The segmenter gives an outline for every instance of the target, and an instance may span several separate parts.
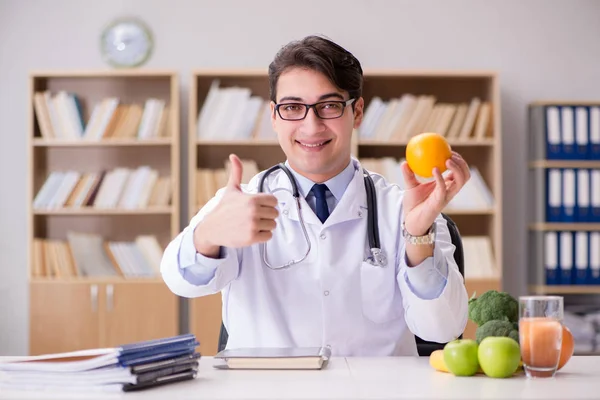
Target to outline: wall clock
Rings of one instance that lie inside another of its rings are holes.
[[[150,30],[146,24],[140,20],[135,18],[121,18],[112,22],[104,28],[101,38],[101,50],[103,58],[110,64],[116,67],[135,67],[140,66],[146,62],[150,56],[154,46],[152,34]]]

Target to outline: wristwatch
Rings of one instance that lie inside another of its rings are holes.
[[[436,224],[434,222],[426,234],[422,236],[414,236],[409,233],[406,229],[404,221],[402,223],[402,234],[406,242],[415,245],[429,245],[434,244],[435,240],[435,228]]]

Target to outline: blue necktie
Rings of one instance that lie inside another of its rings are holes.
[[[315,184],[312,189],[312,191],[316,199],[316,214],[323,224],[329,215],[329,211],[328,206],[326,200],[326,192],[328,189],[325,184]]]

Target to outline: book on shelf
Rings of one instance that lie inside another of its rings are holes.
[[[199,168],[196,172],[196,195],[198,206],[201,206],[207,203],[216,193],[219,189],[225,187],[228,181],[230,165],[230,161],[226,160],[223,168]],[[241,159],[243,171],[242,183],[248,183],[252,177],[259,173],[259,169],[258,166],[254,160],[246,159]]]
[[[312,347],[286,348],[269,347],[265,348],[248,348],[226,349],[219,352],[214,357],[217,362],[214,367],[220,369],[311,369],[321,369],[326,366],[331,356],[331,350],[327,347]]]
[[[492,137],[492,110],[491,103],[474,96],[469,102],[456,103],[438,102],[434,95],[418,95],[406,93],[398,97],[392,98],[386,101],[377,96],[373,97],[366,107],[363,121],[358,130],[359,139],[387,142],[406,142],[415,135],[422,132],[434,132],[453,140],[479,140]]]
[[[160,273],[160,263],[162,258],[163,250],[155,235],[138,235],[133,241],[118,241],[106,240],[100,234],[69,231],[66,240],[39,238],[34,238],[33,242],[32,267],[32,278],[45,278],[110,277],[139,278],[158,277]]]
[[[92,141],[116,139],[146,139],[172,136],[169,129],[170,108],[165,100],[154,98],[147,98],[143,104],[124,102],[117,97],[105,97],[95,104],[85,104],[84,100],[76,94],[61,90],[54,94],[47,90],[35,92],[33,97],[35,114],[40,130],[41,137],[48,140],[81,140]],[[86,121],[86,107],[90,109],[89,117]]]
[[[126,344],[115,348],[87,349],[64,353],[46,354],[34,356],[0,357],[0,388],[7,390],[40,390],[52,392],[125,392],[145,389],[196,378],[201,355],[196,349],[200,344],[192,333],[176,336]]]
[[[98,209],[144,209],[150,207],[169,206],[172,198],[171,189],[171,176],[159,176],[158,171],[146,165],[134,168],[117,167],[111,170],[106,170],[98,172],[83,172],[71,170],[56,170],[49,173],[33,201],[34,210],[53,210],[65,208],[75,208],[90,207]]]
[[[492,279],[499,278],[501,274],[498,267],[495,262],[494,251],[492,244],[491,238],[487,236],[482,236],[467,235],[461,236],[464,258],[464,275],[465,279]]]
[[[240,86],[220,87],[220,80],[215,78],[212,82],[206,97],[198,114],[197,131],[197,140],[202,141],[216,140],[220,141],[249,140],[276,140],[276,134],[271,125],[270,101],[254,94],[249,88]]]

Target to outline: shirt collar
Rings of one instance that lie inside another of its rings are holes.
[[[338,202],[339,201],[353,178],[355,173],[355,166],[351,159],[346,168],[337,175],[323,183],[326,184],[329,190]],[[298,173],[290,166],[288,161],[286,160],[285,164],[293,175],[297,183],[300,194],[305,198],[308,194],[316,182],[314,182]]]

